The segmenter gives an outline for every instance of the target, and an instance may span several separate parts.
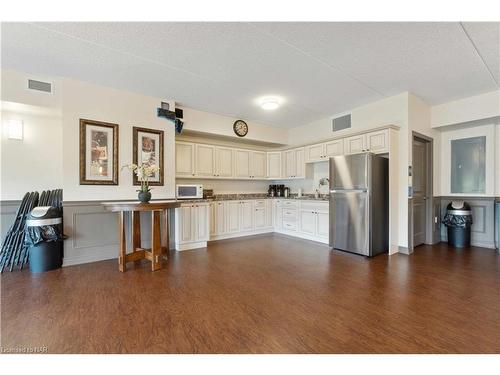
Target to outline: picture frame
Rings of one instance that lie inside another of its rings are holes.
[[[80,185],[118,185],[118,160],[119,154],[118,149],[119,145],[118,128],[118,124],[104,122],[86,119],[80,119],[80,130],[79,134],[80,138],[79,152],[80,164]]]
[[[155,176],[149,177],[148,181],[150,186],[164,186],[164,132],[165,131],[140,127],[133,127],[133,164],[140,165],[145,163],[157,165],[159,169]],[[133,175],[133,185],[141,185],[141,182],[135,173]]]

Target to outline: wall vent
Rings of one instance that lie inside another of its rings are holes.
[[[332,121],[332,131],[334,132],[345,129],[350,128],[351,128],[351,114],[349,114],[336,118],[335,117]]]
[[[35,90],[44,92],[48,93],[52,93],[52,84],[48,82],[44,82],[30,79],[28,79],[28,88],[32,90]]]

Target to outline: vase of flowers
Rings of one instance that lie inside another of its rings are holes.
[[[151,164],[143,164],[139,165],[133,164],[125,165],[121,169],[126,168],[130,170],[135,173],[138,179],[141,183],[141,186],[139,190],[137,190],[138,194],[138,199],[143,203],[148,203],[151,198],[151,190],[149,186],[149,177],[153,176],[158,170],[158,166]]]

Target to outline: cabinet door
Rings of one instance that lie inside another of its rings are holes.
[[[318,145],[313,145],[305,147],[306,157],[306,162],[312,162],[319,161],[323,160],[324,152],[324,144],[316,144]]]
[[[226,204],[226,214],[227,232],[231,233],[240,232],[240,212],[241,206],[240,201],[228,201]]]
[[[233,151],[231,148],[221,147],[216,147],[216,177],[233,177]]]
[[[378,153],[388,152],[388,129],[378,131],[366,134],[367,146],[366,144],[367,151]]]
[[[266,170],[267,159],[266,158],[266,153],[264,152],[253,151],[252,153],[251,151],[251,171],[250,175],[252,178],[265,179],[267,175]]]
[[[284,152],[284,164],[285,174],[286,178],[291,178],[295,175],[296,167],[295,150],[289,150]]]
[[[183,206],[179,208],[178,207],[180,219],[179,227],[180,225],[179,231],[180,241],[178,242],[184,243],[193,242],[193,220],[194,218],[192,213],[192,209],[191,205],[187,206]]]
[[[216,234],[216,219],[217,221],[216,212],[216,204],[215,202],[211,202],[209,205],[209,232],[210,236],[212,236]]]
[[[215,234],[217,235],[224,234],[226,231],[226,206],[224,202],[216,202],[215,205],[215,219],[216,217],[215,226]]]
[[[311,235],[315,235],[316,231],[316,213],[312,211],[308,210],[301,210],[300,213],[300,229],[299,231],[304,234]]]
[[[351,154],[364,152],[366,149],[366,139],[365,134],[361,135],[350,137],[344,139],[344,152],[347,154]]]
[[[247,150],[235,150],[234,154],[235,156],[235,177],[238,178],[249,178],[250,176],[250,152]]]
[[[176,142],[176,176],[187,176],[191,177],[195,176],[194,163],[194,144],[181,142]]]
[[[195,205],[193,212],[196,216],[196,220],[194,220],[195,226],[195,241],[207,241],[209,238],[209,208],[208,204],[202,204],[200,205]]]
[[[316,217],[317,215],[317,230],[316,234],[319,238],[320,237],[328,239],[329,235],[329,213],[325,212],[317,212]]]
[[[273,207],[273,201],[269,199],[267,199],[265,203],[266,207],[266,222],[265,226],[268,227],[272,227],[273,225],[274,212]]]
[[[344,141],[342,138],[341,140],[337,140],[325,143],[325,157],[327,158],[344,154]]]
[[[215,177],[215,147],[210,145],[196,144],[195,149],[195,165],[196,175],[202,177]]]
[[[251,201],[242,201],[241,203],[240,218],[240,228],[242,231],[246,231],[251,230],[254,228],[253,221],[254,223],[254,213],[253,202]]]
[[[261,207],[257,208],[255,208],[255,229],[261,229],[266,227],[266,209]]]
[[[296,162],[294,178],[305,178],[305,165],[304,152],[304,148],[300,148],[295,150],[295,164]]]
[[[267,155],[267,177],[271,179],[277,179],[281,178],[281,152],[268,152]]]
[[[273,207],[274,215],[273,213],[274,223],[274,228],[280,230],[282,229],[282,212],[281,201],[279,200],[274,200],[273,203]]]

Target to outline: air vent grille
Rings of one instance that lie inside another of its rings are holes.
[[[347,115],[336,118],[335,117],[332,121],[332,131],[334,132],[345,129],[351,128],[351,113]]]
[[[48,93],[52,93],[52,85],[51,83],[28,79],[28,88],[32,90],[35,90],[44,92]]]

